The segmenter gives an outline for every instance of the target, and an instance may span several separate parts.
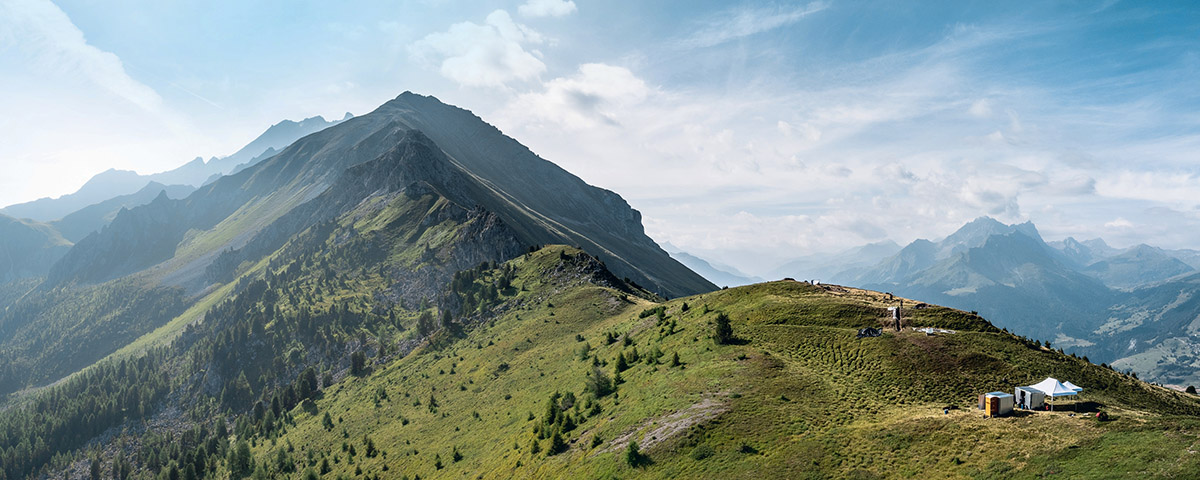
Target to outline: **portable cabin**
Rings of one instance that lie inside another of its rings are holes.
[[[1009,415],[1012,412],[1014,404],[1014,397],[1010,394],[1002,392],[990,392],[985,395],[985,414],[990,417]]]
[[[1044,405],[1045,393],[1029,386],[1016,387],[1014,394],[1016,407],[1024,409],[1042,409]]]

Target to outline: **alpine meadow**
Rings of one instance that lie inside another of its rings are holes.
[[[0,0],[0,296],[0,479],[713,479],[1197,478],[1200,466],[1200,244],[1200,125],[1197,89],[1200,10],[1190,5],[1060,2],[883,4],[863,1],[729,2],[538,0],[301,3],[103,4],[78,0]]]

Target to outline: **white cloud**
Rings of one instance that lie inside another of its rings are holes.
[[[556,78],[545,83],[542,91],[519,95],[507,108],[508,114],[523,116],[525,122],[548,122],[577,130],[597,127],[603,125],[615,126],[620,124],[623,112],[644,100],[653,91],[645,82],[623,67],[597,63],[582,64],[573,76]]]
[[[1134,227],[1133,223],[1126,219],[1118,217],[1118,218],[1104,224],[1104,228],[1115,229],[1128,229]]]
[[[162,99],[154,90],[129,76],[121,60],[115,55],[88,44],[83,34],[59,7],[47,0],[7,0],[0,3],[0,47],[8,48],[12,47],[30,57],[34,67],[63,74],[81,76],[114,94],[148,111],[157,112],[161,107]]]
[[[805,5],[786,8],[778,7],[739,8],[716,15],[695,33],[681,42],[684,47],[708,47],[718,45],[729,41],[782,27],[796,22],[814,13],[824,10],[829,7],[828,3],[818,1]]]
[[[576,6],[573,0],[529,0],[518,8],[518,12],[523,16],[530,17],[542,17],[551,16],[558,17],[567,15],[576,11]]]
[[[1096,181],[1095,188],[1100,195],[1112,198],[1146,201],[1165,205],[1181,210],[1193,209],[1200,205],[1197,193],[1197,185],[1200,185],[1200,174],[1194,173],[1163,171],[1144,171],[1140,172],[1127,170],[1110,172]]]
[[[471,22],[463,22],[452,25],[447,31],[431,34],[411,45],[409,49],[411,55],[424,63],[435,65],[443,76],[463,86],[480,87],[501,87],[514,80],[528,80],[536,77],[546,70],[546,66],[539,58],[540,54],[535,50],[526,50],[525,45],[542,43],[543,39],[539,33],[528,27],[514,22],[510,15],[502,9],[490,13],[482,25]]]

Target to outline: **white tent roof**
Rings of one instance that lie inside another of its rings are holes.
[[[1067,382],[1063,382],[1063,386],[1076,391],[1076,392],[1080,392],[1084,389],[1068,381]]]
[[[1052,397],[1075,395],[1080,392],[1064,385],[1054,378],[1048,378],[1040,382],[1030,386]]]

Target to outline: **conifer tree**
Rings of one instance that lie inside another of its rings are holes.
[[[723,313],[719,313],[715,321],[715,325],[713,337],[714,341],[718,344],[729,344],[733,342],[734,337],[729,317]]]

